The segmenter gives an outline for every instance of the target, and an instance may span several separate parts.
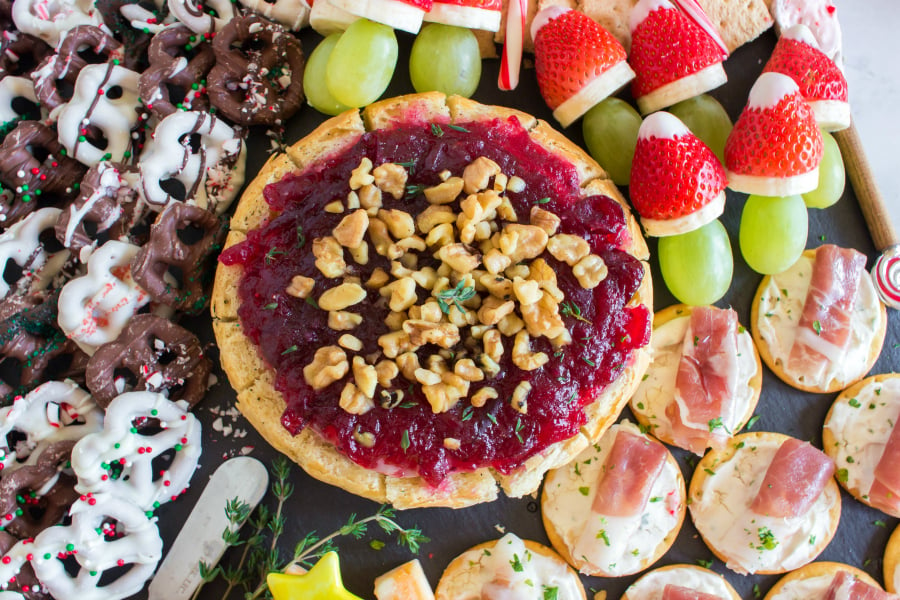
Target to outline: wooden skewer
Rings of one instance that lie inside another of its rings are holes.
[[[846,169],[875,246],[881,254],[876,260],[871,272],[875,287],[882,301],[889,307],[900,309],[900,239],[888,213],[885,201],[878,188],[866,156],[858,132],[853,124],[849,128],[835,133],[836,140],[841,150]]]
[[[876,249],[881,251],[900,244],[900,239],[892,223],[883,197],[875,182],[871,168],[862,146],[861,139],[854,124],[847,129],[835,132],[834,136],[840,148],[848,175],[861,208]]]

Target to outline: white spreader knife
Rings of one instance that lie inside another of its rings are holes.
[[[188,600],[201,581],[199,565],[201,560],[210,565],[216,565],[227,548],[221,535],[229,525],[225,511],[226,503],[233,498],[237,498],[255,508],[264,496],[268,483],[268,472],[261,462],[253,458],[241,456],[228,460],[216,469],[205,488],[149,586],[149,600]]]

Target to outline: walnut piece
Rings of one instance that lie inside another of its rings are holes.
[[[351,213],[343,218],[339,224],[335,227],[332,233],[333,237],[343,246],[349,248],[357,248],[362,244],[364,237],[369,225],[369,217],[365,210],[360,208]]]
[[[328,325],[332,330],[339,331],[346,331],[354,329],[362,323],[363,319],[361,315],[345,311],[330,311],[328,315]]]
[[[396,200],[401,199],[405,193],[405,188],[408,176],[406,169],[400,165],[393,163],[384,163],[375,168],[372,173],[374,177],[374,183],[380,190],[391,195]]]
[[[336,278],[342,276],[346,270],[346,263],[343,257],[343,249],[339,242],[333,237],[329,236],[322,238],[317,238],[313,240],[313,253],[316,258],[315,265],[324,276],[328,278]]]
[[[539,227],[532,225],[524,225],[512,223],[505,226],[499,238],[499,246],[501,251],[511,259],[512,263],[518,263],[524,260],[535,258],[541,254],[547,246],[549,237],[545,231]]]
[[[342,409],[351,414],[360,415],[364,414],[374,407],[374,402],[359,390],[357,386],[352,382],[348,382],[344,387],[341,394],[339,404]]]
[[[525,371],[532,371],[541,367],[549,361],[547,354],[542,352],[532,352],[530,346],[530,337],[526,330],[522,330],[516,334],[512,349],[512,359],[514,364],[521,369]]]
[[[539,227],[546,232],[548,236],[553,236],[557,231],[562,220],[555,214],[540,208],[536,206],[532,206],[530,216],[530,220],[531,224]]]
[[[547,249],[553,257],[572,266],[579,262],[584,257],[588,255],[590,251],[590,247],[584,239],[576,235],[564,234],[558,234],[551,237],[547,244]]]
[[[366,185],[372,184],[375,179],[371,172],[373,165],[372,161],[367,157],[363,157],[358,167],[351,172],[351,177],[349,183],[351,190],[357,190]]]
[[[589,254],[580,260],[573,268],[573,273],[582,288],[589,289],[593,289],[607,277],[608,270],[602,258],[593,254]]]
[[[300,275],[297,275],[292,278],[291,282],[285,291],[290,296],[297,298],[304,299],[309,296],[315,284],[315,280],[311,278]]]
[[[353,283],[343,283],[322,293],[318,301],[318,305],[322,310],[331,311],[339,311],[356,304],[362,301],[366,296],[366,292],[360,285]]]
[[[337,346],[325,346],[317,350],[311,363],[303,368],[304,380],[315,390],[321,390],[345,376],[349,370],[349,365],[345,351]]]
[[[491,177],[500,174],[501,170],[498,164],[492,160],[482,156],[466,166],[463,172],[464,190],[467,194],[475,193],[488,188]]]

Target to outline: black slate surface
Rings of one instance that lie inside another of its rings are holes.
[[[431,539],[418,555],[433,586],[445,567],[455,556],[473,545],[501,536],[501,529],[547,544],[538,502],[530,498],[513,500],[502,496],[496,502],[467,509],[420,509],[401,512],[398,520],[406,526],[419,525]],[[277,454],[241,419],[224,418],[224,424],[249,431],[246,437],[224,436],[211,427],[217,410],[230,408],[236,397],[219,369],[219,382],[196,411],[204,424],[204,447],[199,468],[187,493],[177,501],[163,506],[157,513],[167,549],[201,492],[210,473],[226,458],[251,445],[253,456],[268,464]],[[364,517],[377,511],[377,505],[315,480],[294,466],[290,477],[297,489],[286,507],[287,523],[280,547],[286,557],[310,530],[324,535],[341,526],[352,512]],[[800,392],[780,382],[766,367],[754,431],[778,431],[821,445],[821,428],[827,411],[836,394],[820,395]],[[881,582],[884,545],[898,521],[863,505],[842,491],[843,513],[836,537],[818,559],[845,562],[864,569]],[[349,590],[363,598],[373,598],[373,578],[413,557],[374,527],[363,540],[338,539],[344,583]],[[809,249],[826,242],[855,248],[869,256],[869,267],[877,256],[849,182],[843,197],[833,208],[809,211]],[[772,32],[737,50],[725,63],[730,82],[712,93],[736,120],[751,86],[776,42]],[[740,256],[737,235],[745,195],[729,192],[723,222],[729,234],[735,260],[734,279],[726,296],[716,304],[735,307],[743,324],[749,324],[750,304],[761,277],[749,269]],[[517,90],[503,93],[496,86],[499,60],[486,60],[475,100],[523,109],[559,127],[539,95],[533,69],[524,70]],[[673,547],[655,566],[713,560],[688,517]],[[872,373],[900,372],[900,328],[898,311],[889,310],[889,324],[884,349]],[[762,597],[779,576],[741,576],[731,572],[715,559],[711,568],[725,575],[743,598]],[[400,59],[391,85],[384,97],[412,92],[407,65],[412,36],[400,33]],[[298,140],[327,118],[306,105],[288,124],[287,143]],[[611,579],[583,577],[586,590],[604,590],[615,600],[638,575]],[[655,307],[660,308],[676,303],[662,282],[655,254],[656,243],[649,239],[655,289]],[[259,132],[255,132],[248,161],[248,180],[265,161],[267,144]],[[210,343],[214,342],[208,315],[184,323]],[[686,452],[673,450],[689,483],[693,468]],[[307,30],[301,36],[307,57],[321,37]],[[212,584],[202,591],[202,599],[220,598],[223,588]],[[564,132],[577,143],[583,144],[579,121]],[[385,540],[386,546],[378,552],[369,546],[371,539]],[[631,418],[626,408],[622,418]]]

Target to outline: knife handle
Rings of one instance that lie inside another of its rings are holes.
[[[861,140],[854,124],[847,129],[835,132],[834,136],[840,148],[847,172],[876,249],[882,251],[890,247],[900,244],[900,239],[888,213],[885,201],[878,188],[863,148]]]

